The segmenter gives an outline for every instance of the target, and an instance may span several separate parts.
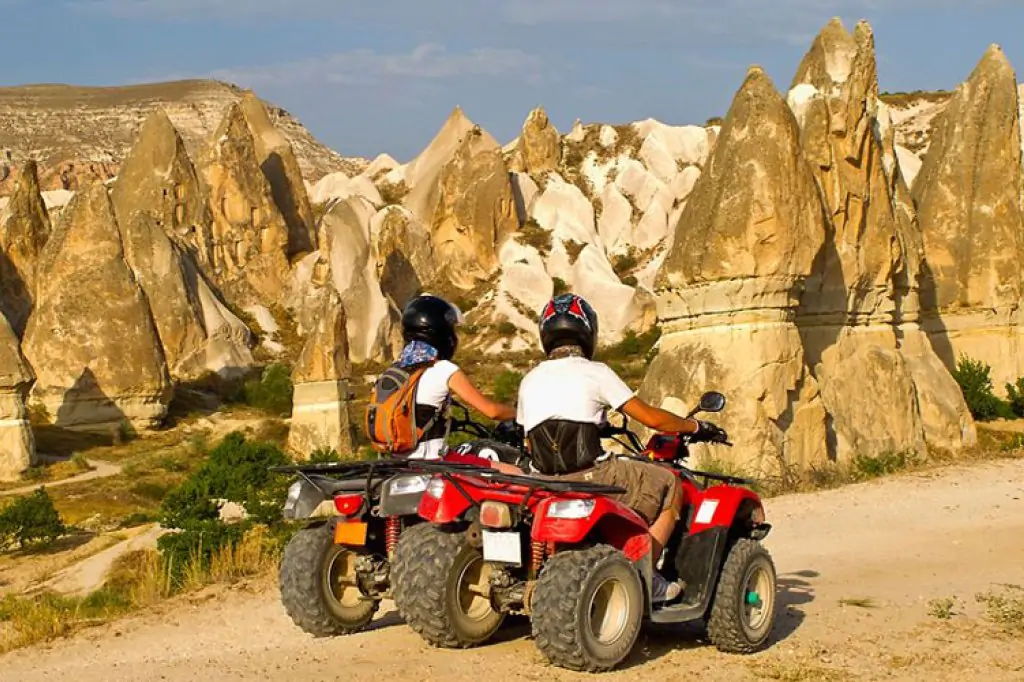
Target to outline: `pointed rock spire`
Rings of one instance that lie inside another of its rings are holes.
[[[0,307],[17,337],[21,337],[33,306],[38,259],[50,235],[51,225],[48,213],[41,195],[36,162],[31,160],[24,163],[18,172],[13,193],[7,204],[0,213]]]

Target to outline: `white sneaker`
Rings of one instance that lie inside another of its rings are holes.
[[[666,579],[658,572],[654,571],[652,574],[652,603],[657,604],[671,601],[677,598],[682,592],[682,585],[678,582],[670,582]]]

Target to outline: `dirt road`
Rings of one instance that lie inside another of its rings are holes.
[[[1000,634],[984,620],[974,595],[1001,583],[1024,583],[1024,461],[1016,460],[903,476],[821,493],[769,499],[766,513],[775,526],[766,543],[776,559],[783,605],[770,649],[746,658],[721,654],[691,634],[644,634],[626,668],[600,677],[607,680],[744,679],[808,680],[1024,680],[1024,640]],[[299,632],[285,616],[272,589],[219,593],[199,602],[182,601],[156,613],[89,631],[45,649],[24,650],[0,658],[0,679],[12,682],[50,681],[62,678],[85,682],[169,680],[475,680],[480,681],[597,679],[544,666],[522,623],[513,624],[500,642],[469,651],[431,650],[388,609],[373,631],[346,638],[315,640]],[[967,613],[942,621],[928,614],[930,599],[958,599],[955,610]]]

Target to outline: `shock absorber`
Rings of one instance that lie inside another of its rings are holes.
[[[401,530],[401,521],[399,517],[395,516],[389,516],[386,520],[385,536],[386,550],[389,559],[392,558],[395,547],[398,541]]]
[[[532,578],[536,578],[545,559],[546,547],[545,543],[537,541],[532,541],[531,546],[530,571]]]

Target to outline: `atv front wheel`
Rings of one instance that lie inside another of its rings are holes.
[[[587,549],[559,552],[547,561],[539,577],[531,603],[532,632],[537,647],[552,664],[575,671],[600,672],[612,669],[631,652],[640,630],[645,607],[641,580],[635,568],[622,553],[607,545],[598,545]]]
[[[286,545],[279,571],[280,592],[284,608],[295,624],[308,633],[320,637],[350,634],[364,629],[370,622],[379,606],[379,601],[365,597],[357,585],[355,578],[355,564],[361,553],[353,548],[334,544],[333,529],[329,523],[299,530]]]
[[[505,614],[494,609],[488,597],[489,570],[480,550],[468,545],[465,532],[451,533],[431,524],[421,524],[421,528],[400,542],[396,551],[394,564],[401,567],[393,576],[392,587],[396,606],[408,625],[432,646],[447,648],[466,648],[485,642],[497,632],[504,620]]]
[[[744,654],[753,653],[762,647],[769,637],[773,625],[776,601],[776,571],[769,553],[757,542],[751,539],[744,538],[737,541],[730,550],[723,567],[712,605],[707,630],[710,640],[722,652]]]

